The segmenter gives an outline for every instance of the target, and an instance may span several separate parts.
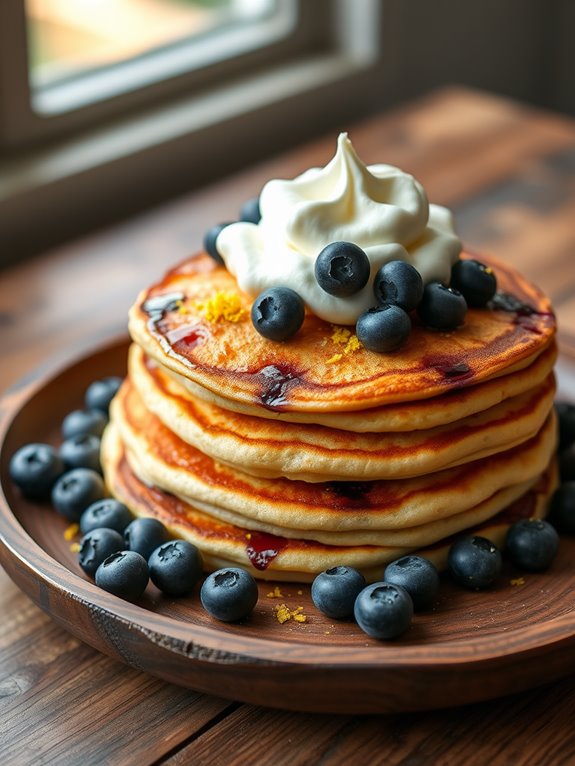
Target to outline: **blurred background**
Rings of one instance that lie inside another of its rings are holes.
[[[199,187],[326,131],[346,129],[362,118],[417,97],[437,87],[460,84],[499,94],[543,108],[575,116],[575,56],[572,36],[575,29],[575,2],[569,0],[236,0],[0,0],[0,267]]]

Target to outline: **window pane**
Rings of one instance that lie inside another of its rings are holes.
[[[172,67],[174,75],[236,55],[244,50],[275,42],[278,38],[277,19],[286,16],[282,3],[291,8],[291,2],[272,0],[25,0],[28,26],[30,83],[36,110],[49,112],[68,111],[74,104],[59,107],[43,97],[43,92],[50,88],[77,82],[102,72],[119,74],[115,87],[108,78],[103,91],[98,85],[89,88],[91,102],[168,77]],[[149,63],[141,71],[146,74],[141,83],[134,77],[135,68],[127,75],[119,70],[145,60]],[[257,40],[253,37],[254,29],[270,24],[268,40],[260,34]],[[233,34],[237,44],[218,46],[218,38]],[[186,58],[178,50],[195,45],[196,53]],[[238,47],[237,40],[243,33],[246,40]],[[283,37],[291,30],[291,21],[283,31]],[[165,62],[158,62],[160,55],[166,53]],[[152,67],[148,60],[156,56]],[[197,54],[204,45],[204,55]]]

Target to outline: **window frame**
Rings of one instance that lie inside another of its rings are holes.
[[[346,129],[351,118],[366,112],[381,56],[382,0],[295,0],[300,20],[292,36],[270,47],[244,53],[241,58],[218,62],[212,67],[191,73],[67,113],[48,116],[32,114],[29,101],[29,88],[22,85],[21,72],[28,67],[22,0],[2,0],[0,7],[0,265],[32,253],[97,226],[203,184],[311,136],[332,125]],[[193,178],[182,177],[182,156],[193,171]],[[154,190],[141,185],[145,176],[154,177]],[[28,225],[32,213],[38,225]]]

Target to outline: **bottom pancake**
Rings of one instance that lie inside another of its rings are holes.
[[[135,515],[155,517],[164,523],[173,535],[186,539],[198,547],[202,554],[206,571],[232,565],[245,567],[260,579],[304,582],[313,580],[317,573],[334,566],[344,564],[355,567],[364,573],[368,582],[380,579],[386,564],[407,553],[416,551],[434,562],[440,569],[445,568],[448,549],[453,540],[452,536],[424,547],[360,545],[330,545],[313,540],[283,537],[253,530],[214,518],[178,497],[139,479],[131,469],[122,443],[115,428],[112,424],[106,430],[101,447],[106,482],[111,493],[128,506]],[[549,499],[557,484],[557,472],[554,460],[532,488],[484,524],[476,525],[468,531],[488,537],[495,543],[500,545],[510,524],[521,518],[539,518],[546,515]]]

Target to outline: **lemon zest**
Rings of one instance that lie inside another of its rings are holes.
[[[196,303],[196,308],[204,317],[209,322],[216,323],[222,320],[233,323],[237,323],[242,321],[246,318],[247,312],[243,306],[239,293],[218,291],[205,301],[200,301]]]
[[[293,619],[295,621],[299,623],[305,623],[307,620],[307,616],[303,612],[303,607],[299,606],[292,610],[284,603],[274,606],[274,610],[276,613],[276,619],[281,624]]]
[[[72,540],[79,532],[80,528],[78,523],[71,523],[65,530],[63,534],[66,541]]]
[[[339,353],[337,353],[333,355],[333,356],[326,360],[326,364],[332,364],[337,362],[343,358],[343,354]]]
[[[282,598],[284,597],[282,591],[281,593],[280,587],[276,585],[273,590],[267,594],[268,599],[269,598]]]

